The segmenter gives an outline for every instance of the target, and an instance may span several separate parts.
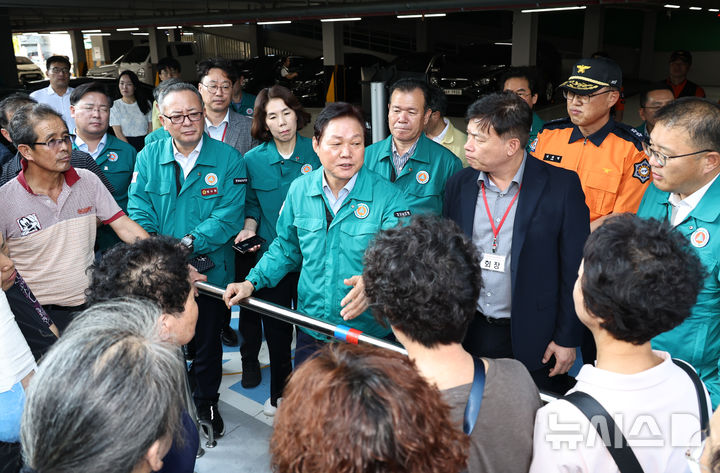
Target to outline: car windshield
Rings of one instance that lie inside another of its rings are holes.
[[[144,62],[147,57],[149,53],[149,46],[135,46],[126,54],[122,62],[131,63],[140,63]]]
[[[16,56],[16,64],[22,64],[24,65],[29,64],[33,64],[31,60],[29,58],[20,56]]]

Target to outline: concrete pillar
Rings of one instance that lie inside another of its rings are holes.
[[[511,64],[514,66],[532,66],[536,64],[537,50],[538,18],[538,13],[522,13],[519,11],[513,11],[513,18],[512,43]]]
[[[604,15],[604,11],[603,7],[596,5],[589,5],[585,11],[584,20],[584,26],[582,52],[582,58],[589,58],[593,53],[603,49]]]
[[[148,38],[151,57],[151,62],[156,65],[160,58],[166,57],[167,36],[165,30],[159,30],[153,27],[150,27],[146,30],[149,34]]]
[[[324,62],[325,66],[333,65],[344,64],[343,37],[343,26],[341,23],[333,22],[322,23],[322,39]]]
[[[74,67],[74,73],[76,77],[84,76],[89,68],[85,51],[84,36],[80,30],[70,30],[71,47],[73,58],[72,62]]]
[[[264,46],[262,38],[262,28],[254,24],[246,25],[249,30],[250,58],[255,57],[263,55],[264,51]]]
[[[643,29],[641,44],[640,56],[639,79],[651,80],[655,79],[653,72],[653,61],[655,50],[654,46],[655,40],[657,17],[657,13],[653,10],[644,12]]]
[[[18,86],[17,69],[15,59],[15,55],[13,46],[11,26],[8,9],[6,8],[0,8],[0,32],[4,32],[0,38],[0,45],[4,44],[4,46],[0,46],[0,62],[8,66],[0,69],[0,86],[14,88]],[[5,37],[4,42],[1,37]]]
[[[416,52],[425,52],[429,51],[429,23],[427,19],[420,19],[416,21]]]

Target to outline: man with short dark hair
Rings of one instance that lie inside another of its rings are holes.
[[[164,57],[159,60],[157,65],[158,71],[158,76],[160,83],[162,83],[170,79],[180,79],[181,75],[181,66],[178,60],[172,57]],[[152,122],[153,130],[161,129],[162,125],[159,119],[159,110],[157,105],[157,101],[155,98],[152,108]]]
[[[7,96],[0,104],[0,110],[2,114],[0,133],[12,144],[12,138],[9,128],[9,124],[16,111],[21,107],[38,103],[23,92]],[[70,163],[72,167],[86,169],[96,174],[101,181],[110,192],[114,193],[115,189],[94,160],[88,153],[73,149],[71,152]],[[18,152],[3,164],[0,174],[0,186],[4,185],[20,173],[22,169],[22,155]]]
[[[234,236],[241,230],[244,220],[245,188],[247,181],[245,161],[238,151],[222,141],[213,139],[203,132],[205,127],[203,101],[197,89],[190,84],[179,82],[164,88],[158,98],[161,121],[170,138],[155,141],[149,144],[138,154],[133,179],[130,185],[128,207],[130,215],[148,231],[178,238],[195,256],[204,255],[215,265],[206,271],[208,282],[223,287],[234,278],[234,252],[231,245]],[[224,424],[217,407],[222,371],[222,350],[220,335],[226,309],[224,303],[205,294],[196,298],[200,313],[195,336],[197,352],[193,365],[193,372],[197,380],[194,396],[200,418],[211,422],[216,438],[224,435]]]
[[[567,102],[567,109],[569,117],[548,122],[538,136],[536,144],[529,150],[535,157],[556,166],[576,172],[580,179],[590,213],[591,229],[597,228],[610,213],[636,212],[643,193],[651,181],[650,168],[647,158],[642,149],[643,136],[630,126],[615,121],[611,116],[611,108],[619,101],[622,84],[622,72],[618,64],[611,59],[599,57],[592,59],[583,59],[574,65],[572,75],[560,87]]]
[[[253,140],[251,135],[252,119],[246,116],[238,114],[230,107],[233,88],[236,78],[235,71],[230,62],[221,57],[203,60],[198,66],[198,89],[204,101],[205,117],[205,131],[212,138],[228,144],[233,147],[243,155],[256,144]]]
[[[572,288],[580,262],[583,244],[589,232],[589,216],[577,175],[533,159],[525,150],[532,119],[531,111],[525,102],[513,92],[489,94],[470,106],[467,113],[468,137],[465,149],[469,166],[448,180],[442,215],[455,221],[472,240],[482,257],[484,287],[477,301],[476,312],[463,345],[472,355],[496,358],[514,358],[523,362],[540,388],[560,393],[568,389],[572,381],[566,374],[575,361],[575,347],[580,345],[583,332],[572,305]]]
[[[110,111],[113,103],[108,95],[104,86],[96,82],[89,82],[81,85],[72,91],[70,99],[71,105],[70,110],[72,116],[76,123],[76,134],[73,144],[73,148],[90,154],[106,175],[114,188],[113,197],[124,212],[127,212],[127,190],[131,181],[137,152],[133,146],[107,133]],[[96,239],[98,250],[102,251],[119,242],[115,234],[104,228],[100,228]]]
[[[652,341],[653,348],[670,352],[672,356],[688,361],[698,372],[710,392],[715,407],[720,403],[720,379],[718,375],[718,363],[720,359],[720,268],[720,183],[720,108],[715,104],[699,98],[687,97],[675,101],[658,110],[647,151],[652,169],[653,181],[644,196],[637,213],[640,217],[669,221],[691,244],[707,271],[705,283],[687,320],[674,329],[656,336]],[[675,287],[668,288],[668,298],[674,298]]]
[[[16,111],[10,124],[13,141],[22,157],[22,170],[18,176],[0,188],[0,200],[3,204],[0,214],[0,228],[10,248],[10,256],[32,291],[61,331],[69,324],[75,312],[81,309],[85,302],[85,290],[90,282],[86,270],[93,261],[96,230],[98,220],[111,227],[121,240],[129,242],[149,236],[140,226],[127,217],[97,177],[89,171],[71,168],[70,157],[72,139],[61,116],[47,105],[35,104],[23,107]]]
[[[537,83],[536,73],[526,67],[514,67],[507,71],[501,79],[502,91],[510,91],[516,94],[526,102],[531,109],[533,109],[538,100]],[[544,121],[533,111],[533,118],[529,138],[526,148],[530,152],[532,147],[536,142],[537,136],[544,125]]]
[[[643,123],[635,129],[648,139],[655,123],[655,113],[661,108],[671,102],[675,99],[672,88],[663,82],[652,84],[643,90],[640,95],[640,101],[639,116],[643,119]]]
[[[75,123],[70,112],[70,96],[73,90],[69,85],[71,66],[68,57],[55,55],[47,59],[46,64],[47,68],[46,73],[50,83],[48,87],[34,91],[29,96],[39,103],[48,105],[60,114],[72,133],[75,129]]]
[[[671,53],[669,60],[669,74],[667,79],[665,80],[666,84],[672,88],[675,98],[684,97],[692,97],[692,96],[704,98],[706,95],[704,89],[697,84],[687,79],[687,75],[692,64],[692,56],[690,52],[686,50],[676,50]]]
[[[367,168],[383,176],[405,193],[410,204],[410,209],[414,214],[423,213],[441,214],[445,187],[447,179],[462,168],[462,162],[449,150],[428,138],[423,132],[431,113],[429,108],[430,94],[427,83],[414,79],[401,79],[390,87],[390,102],[388,106],[388,119],[391,135],[384,140],[368,146],[365,151],[365,164]]]
[[[465,157],[464,146],[467,136],[462,132],[453,126],[452,122],[445,117],[448,103],[447,98],[443,90],[436,86],[430,86],[430,100],[428,106],[431,112],[427,123],[424,129],[426,136],[436,142],[442,145],[449,150],[462,161],[464,167],[468,166]]]
[[[234,111],[241,115],[247,116],[252,118],[254,114],[254,107],[256,96],[244,90],[243,89],[245,78],[243,70],[239,67],[235,67],[235,70],[237,78],[233,85],[231,105]]]
[[[517,360],[488,358],[476,359],[461,346],[469,325],[475,316],[474,307],[482,288],[480,261],[473,244],[454,223],[435,216],[425,215],[414,218],[408,226],[391,228],[380,232],[366,251],[363,273],[366,294],[373,309],[373,316],[382,324],[389,322],[398,341],[407,349],[409,357],[426,380],[437,387],[450,407],[453,421],[463,427],[464,414],[476,382],[478,368],[485,372],[486,384],[476,401],[482,401],[479,412],[465,420],[474,425],[470,437],[467,472],[487,471],[509,473],[526,473],[532,457],[532,426],[536,411],[541,405],[537,390],[526,368]],[[507,455],[506,445],[512,445],[513,455]]]

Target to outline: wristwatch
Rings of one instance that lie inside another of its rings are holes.
[[[195,237],[191,234],[187,234],[180,240],[180,244],[181,244],[186,247],[192,252],[194,248],[194,241]]]

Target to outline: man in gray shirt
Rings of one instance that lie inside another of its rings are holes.
[[[474,355],[498,358],[514,358],[524,363],[541,389],[562,393],[572,386],[573,380],[565,375],[575,362],[575,346],[580,345],[583,329],[576,316],[572,300],[572,292],[585,240],[589,232],[589,214],[577,175],[534,159],[524,150],[532,122],[532,111],[523,100],[510,91],[487,95],[470,106],[467,113],[468,137],[465,149],[469,166],[453,176],[446,185],[443,215],[455,221],[472,240],[480,255],[485,287],[477,300],[477,310],[464,341],[465,348]]]

